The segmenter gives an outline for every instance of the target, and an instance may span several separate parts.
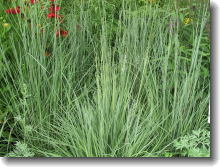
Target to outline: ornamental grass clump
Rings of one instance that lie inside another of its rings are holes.
[[[210,96],[210,75],[209,71],[210,59],[210,39],[208,38],[209,10],[207,3],[197,3],[197,9],[190,13],[189,7],[180,7],[172,1],[148,1],[144,2],[136,1],[105,1],[101,0],[75,1],[52,1],[40,0],[27,3],[31,10],[25,12],[23,3],[13,4],[20,7],[20,14],[15,15],[4,13],[7,22],[11,25],[10,32],[7,32],[5,40],[0,39],[0,61],[4,70],[0,70],[0,105],[3,117],[0,123],[0,152],[1,156],[48,157],[134,157],[209,156],[208,135],[198,139],[205,147],[198,145],[194,142],[192,148],[178,147],[178,143],[182,144],[187,135],[189,139],[198,131],[205,134],[209,134],[208,111]],[[184,25],[184,18],[192,18],[188,24]]]

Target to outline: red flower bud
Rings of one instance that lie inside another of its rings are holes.
[[[49,10],[50,11],[54,13],[55,13],[60,10],[60,6],[52,4],[51,3]]]
[[[61,18],[61,16],[55,13],[50,13],[46,16],[49,18]]]
[[[19,7],[7,9],[5,12],[8,14],[15,14],[13,15],[17,14],[20,14],[21,10],[20,12],[20,6],[17,6]]]
[[[57,31],[56,34],[57,37],[61,37],[59,36],[66,37],[68,35],[68,31],[66,31],[62,29],[61,29]]]
[[[30,3],[33,4],[37,3],[38,0],[30,0]]]

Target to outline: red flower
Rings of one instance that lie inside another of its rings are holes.
[[[61,37],[59,36],[66,37],[68,35],[68,31],[66,31],[61,29],[56,32],[56,37]]]
[[[50,0],[51,2],[55,2],[57,0]]]
[[[30,0],[31,5],[32,4],[34,4],[38,1],[36,0]]]
[[[50,13],[46,16],[49,18],[61,18],[61,16],[55,13]]]
[[[50,11],[54,13],[55,13],[60,10],[60,6],[52,4],[51,3],[49,10]]]
[[[13,15],[17,14],[20,14],[21,10],[20,12],[20,6],[17,6],[19,7],[7,9],[6,12],[8,14],[15,14]]]

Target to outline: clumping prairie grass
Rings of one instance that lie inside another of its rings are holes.
[[[207,119],[209,100],[209,77],[203,76],[204,60],[207,56],[203,51],[202,42],[206,35],[204,30],[209,18],[207,5],[202,6],[198,18],[194,19],[189,36],[192,42],[190,48],[184,50],[182,38],[183,24],[178,21],[179,13],[174,5],[165,5],[162,9],[155,5],[147,5],[137,10],[132,10],[136,7],[123,2],[118,14],[118,22],[113,22],[108,13],[104,3],[100,2],[99,7],[100,22],[99,26],[94,26],[92,10],[86,10],[83,2],[77,10],[78,16],[73,12],[66,14],[65,26],[69,31],[67,38],[57,38],[54,34],[54,30],[57,20],[49,22],[42,17],[42,11],[38,8],[33,8],[27,17],[31,19],[31,24],[24,19],[15,18],[17,37],[13,35],[9,36],[12,52],[9,59],[4,47],[0,46],[0,52],[6,70],[2,82],[8,86],[7,94],[4,94],[2,99],[10,108],[14,121],[10,133],[23,142],[38,156],[51,157],[150,157],[163,156],[163,152],[173,152],[172,143],[176,139],[200,128],[207,128]],[[7,148],[9,152],[11,148],[9,143]],[[42,30],[37,25],[41,25]]]

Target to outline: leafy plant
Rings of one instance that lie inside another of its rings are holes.
[[[180,138],[174,141],[174,145],[173,145],[176,149],[180,151],[180,155],[182,156],[195,157],[210,157],[210,131],[203,129],[198,129],[200,130],[196,130],[192,131],[192,134],[186,135],[184,137],[180,137]]]
[[[16,146],[14,150],[15,151],[10,152],[7,156],[8,157],[33,157],[34,155],[33,151],[32,153],[31,151],[28,147],[27,144],[23,143],[18,141],[15,145]]]

